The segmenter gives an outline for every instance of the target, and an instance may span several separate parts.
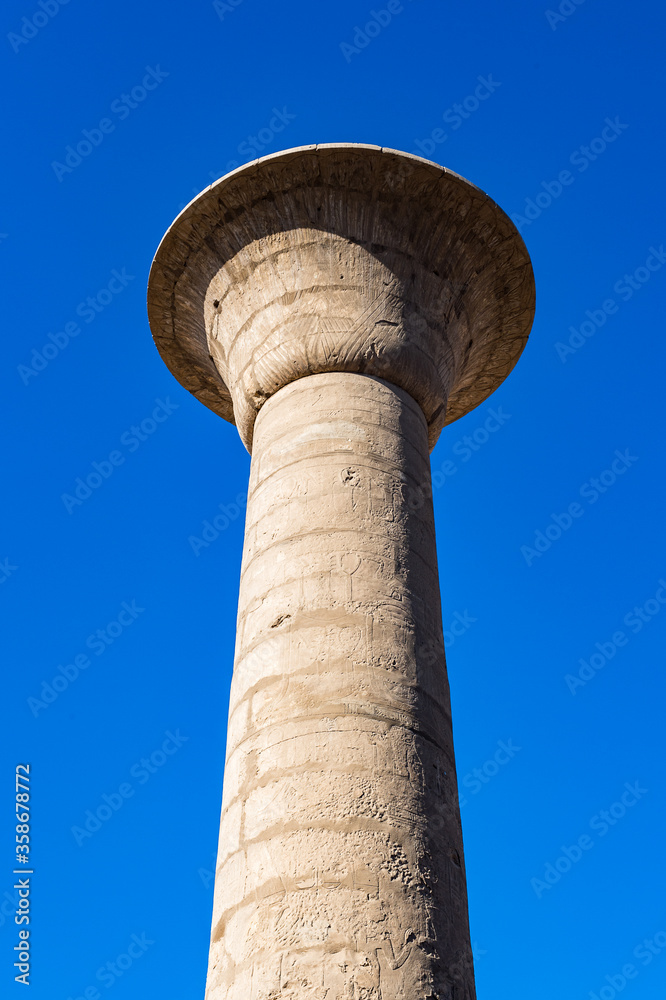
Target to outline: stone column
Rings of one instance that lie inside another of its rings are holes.
[[[475,1000],[430,486],[429,454],[443,425],[480,403],[509,372],[524,346],[534,310],[530,262],[519,235],[501,210],[474,186],[428,162],[373,146],[304,147],[255,162],[214,184],[184,211],[162,242],[151,273],[148,310],[158,347],[175,375],[209,407],[235,423],[252,456],[206,1000]]]

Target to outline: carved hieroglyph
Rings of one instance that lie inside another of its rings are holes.
[[[209,407],[235,423],[252,456],[206,1000],[475,1000],[430,487],[429,454],[443,426],[484,400],[512,369],[527,339],[535,305],[532,272],[525,246],[504,212],[470,183],[421,159],[367,145],[305,147],[255,161],[204,191],[175,222],[158,249],[149,285],[149,316],[159,350],[178,379]]]

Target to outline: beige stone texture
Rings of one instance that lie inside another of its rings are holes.
[[[445,671],[432,504],[424,499],[429,481],[427,426],[422,410],[406,392],[373,376],[329,372],[302,378],[279,390],[263,407],[256,422],[240,592],[236,658],[232,688],[208,990],[214,1000],[379,998],[474,997],[447,679]]]
[[[475,1000],[430,483],[429,453],[444,426],[482,402],[510,372],[526,342],[534,312],[534,284],[527,250],[509,219],[485,194],[458,176],[417,157],[371,146],[335,145],[293,149],[245,166],[204,191],[178,218],[160,245],[149,280],[149,315],[157,346],[176,377],[207,406],[235,424],[252,455],[206,1000]]]
[[[164,360],[183,385],[209,407],[237,425],[242,439],[251,451],[253,421],[266,398],[293,379],[324,371],[363,372],[385,378],[409,392],[420,404],[427,419],[431,449],[443,427],[481,403],[506,378],[525,346],[534,311],[534,282],[526,246],[509,218],[487,195],[461,177],[429,161],[380,147],[349,144],[302,147],[257,160],[214,183],[185,208],[162,240],[151,270],[148,301],[152,333]]]

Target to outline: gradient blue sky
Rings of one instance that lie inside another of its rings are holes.
[[[519,221],[537,274],[538,310],[530,342],[517,368],[488,403],[445,431],[433,455],[444,625],[465,619],[448,651],[479,1000],[652,999],[665,991],[663,658],[666,608],[663,499],[663,307],[666,230],[663,208],[663,9],[655,3],[565,2],[556,21],[539,2],[446,4],[406,0],[367,47],[349,51],[374,6],[353,0],[324,5],[244,0],[217,12],[212,3],[68,2],[35,31],[36,0],[10,0],[3,8],[2,90],[6,97],[1,222],[4,420],[0,600],[5,618],[1,781],[0,968],[3,996],[21,996],[24,986],[13,983],[13,772],[18,761],[33,765],[33,1000],[91,997],[200,999],[204,989],[243,525],[242,511],[208,547],[192,546],[203,525],[245,490],[250,461],[234,430],[193,399],[172,378],[153,346],[146,318],[145,289],[153,252],[179,208],[229,167],[253,158],[249,137],[260,135],[261,154],[312,142],[355,141],[424,152],[479,185]],[[129,797],[93,835],[78,843],[74,830],[123,784]],[[591,845],[549,889],[534,883],[585,835]],[[87,654],[90,663],[47,706],[43,686]],[[96,463],[108,476],[78,505],[62,501]],[[621,800],[627,784],[640,786],[631,806],[609,826],[599,815]],[[53,167],[106,118],[89,156]],[[135,936],[144,942],[121,977],[108,970]],[[560,536],[553,520],[575,502],[582,512]],[[492,763],[500,741],[520,749],[501,768]],[[122,103],[148,72],[146,99]],[[490,410],[501,410],[503,422],[484,429]],[[282,132],[272,131],[276,108],[285,119]]]

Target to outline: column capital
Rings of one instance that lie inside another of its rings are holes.
[[[250,451],[255,418],[266,399],[294,379],[323,372],[351,372],[375,375],[402,388],[419,403],[427,420],[431,449],[443,427],[483,402],[510,373],[525,345],[534,315],[534,281],[527,249],[511,220],[485,193],[451,171],[413,155],[366,144],[334,144],[299,147],[256,160],[219,179],[185,208],[164,236],[152,265],[148,293],[149,318],[157,348],[175,377],[206,406],[237,425],[242,439]]]

